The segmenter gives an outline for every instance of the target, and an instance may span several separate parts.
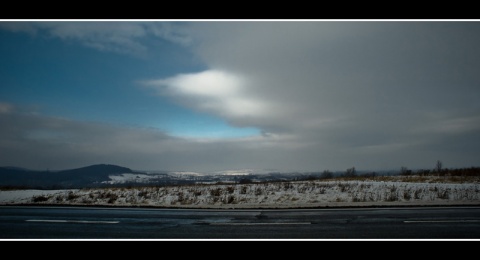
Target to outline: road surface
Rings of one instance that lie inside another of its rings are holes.
[[[177,209],[106,208],[60,207],[8,207],[0,207],[0,239],[8,240],[13,239],[476,239],[480,239],[480,207],[439,207],[335,209],[263,210],[201,210]]]

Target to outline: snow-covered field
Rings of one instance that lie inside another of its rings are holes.
[[[269,183],[207,185],[201,185],[158,187],[116,188],[69,190],[26,190],[0,191],[0,204],[4,205],[13,204],[50,204],[73,205],[136,206],[171,207],[202,208],[293,208],[316,207],[367,206],[432,205],[480,205],[480,183],[476,182],[462,183],[416,182],[405,182],[401,180],[386,181],[358,180],[345,181],[337,180],[317,181],[304,181]]]

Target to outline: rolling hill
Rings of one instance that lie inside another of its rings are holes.
[[[37,171],[13,167],[0,167],[0,186],[6,187],[10,186],[15,187],[23,187],[47,189],[56,188],[80,188],[96,186],[101,182],[110,180],[109,175],[128,173],[134,173],[131,169],[115,165],[103,164],[98,164],[80,168],[57,171]]]

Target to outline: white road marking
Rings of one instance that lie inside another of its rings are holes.
[[[404,223],[456,223],[473,222],[480,222],[480,220],[425,220],[423,221],[404,221]]]
[[[34,220],[25,220],[28,222],[38,222],[57,223],[75,223],[92,224],[117,224],[120,222],[118,221],[90,221],[72,220],[38,220],[32,219]]]
[[[213,223],[209,223],[209,225],[242,225],[247,226],[252,225],[250,226],[257,225],[309,225],[312,223],[310,222],[293,222],[289,223],[287,222],[269,223],[248,223],[230,222],[211,222]]]

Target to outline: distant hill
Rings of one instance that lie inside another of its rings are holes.
[[[64,188],[81,188],[99,186],[98,184],[103,181],[109,181],[109,175],[128,173],[134,173],[131,169],[119,166],[106,164],[100,164],[79,168],[52,172],[48,171],[36,171],[24,169],[16,167],[0,167],[0,187],[21,187],[45,189]]]
[[[372,172],[368,171],[356,171],[356,176],[345,176],[347,172],[286,172],[246,171],[240,170],[219,172],[218,174],[205,174],[163,171],[159,172],[152,172],[134,171],[128,168],[115,165],[103,164],[98,164],[80,168],[57,171],[38,171],[15,167],[0,167],[0,189],[68,189],[114,187],[156,186],[219,183],[233,183],[244,184],[249,183],[293,181],[341,178],[372,178],[384,176],[404,175],[433,176],[480,176],[480,167],[449,169],[443,169],[439,172],[428,170],[409,171],[402,173],[393,170]]]

